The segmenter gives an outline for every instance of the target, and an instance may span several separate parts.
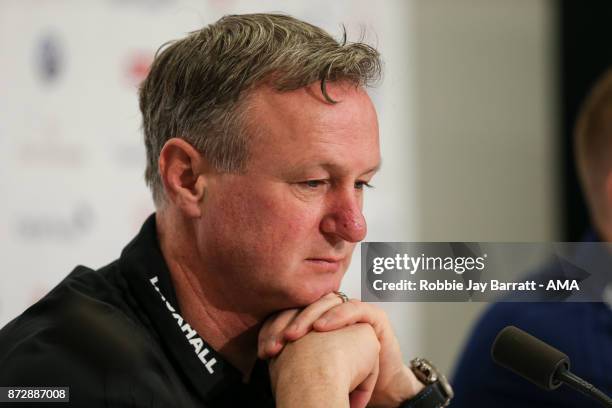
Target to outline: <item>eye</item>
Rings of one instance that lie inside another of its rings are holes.
[[[373,188],[373,185],[370,185],[368,182],[364,181],[356,181],[355,184],[355,188],[359,190],[363,190],[364,187],[369,188]]]
[[[315,189],[325,184],[325,180],[309,180],[299,183],[300,184],[306,187],[311,189]]]

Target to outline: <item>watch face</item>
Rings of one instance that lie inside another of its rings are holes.
[[[438,380],[438,373],[434,366],[427,360],[423,358],[416,358],[411,361],[411,368],[419,380],[425,384],[430,384]]]
[[[441,387],[447,397],[446,402],[444,406],[447,406],[454,395],[451,385],[443,374],[439,372],[433,364],[424,358],[416,358],[410,361],[411,368],[417,378],[426,385],[432,384],[437,382]]]

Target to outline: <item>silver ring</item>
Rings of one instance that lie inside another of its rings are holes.
[[[348,296],[344,293],[340,291],[334,291],[333,293],[337,295],[342,301],[342,303],[346,303],[350,301],[349,300]]]

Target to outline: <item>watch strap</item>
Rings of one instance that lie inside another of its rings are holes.
[[[420,391],[417,395],[401,404],[399,408],[440,408],[446,405],[448,398],[439,382],[435,382],[428,385]]]

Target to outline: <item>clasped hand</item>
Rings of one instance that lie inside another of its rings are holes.
[[[375,407],[396,407],[402,402],[416,395],[423,387],[403,361],[398,341],[384,311],[378,307],[352,299],[344,303],[335,293],[330,293],[303,309],[289,309],[275,314],[266,321],[259,332],[258,354],[261,359],[270,359],[270,376],[278,407],[348,406],[352,408]]]

